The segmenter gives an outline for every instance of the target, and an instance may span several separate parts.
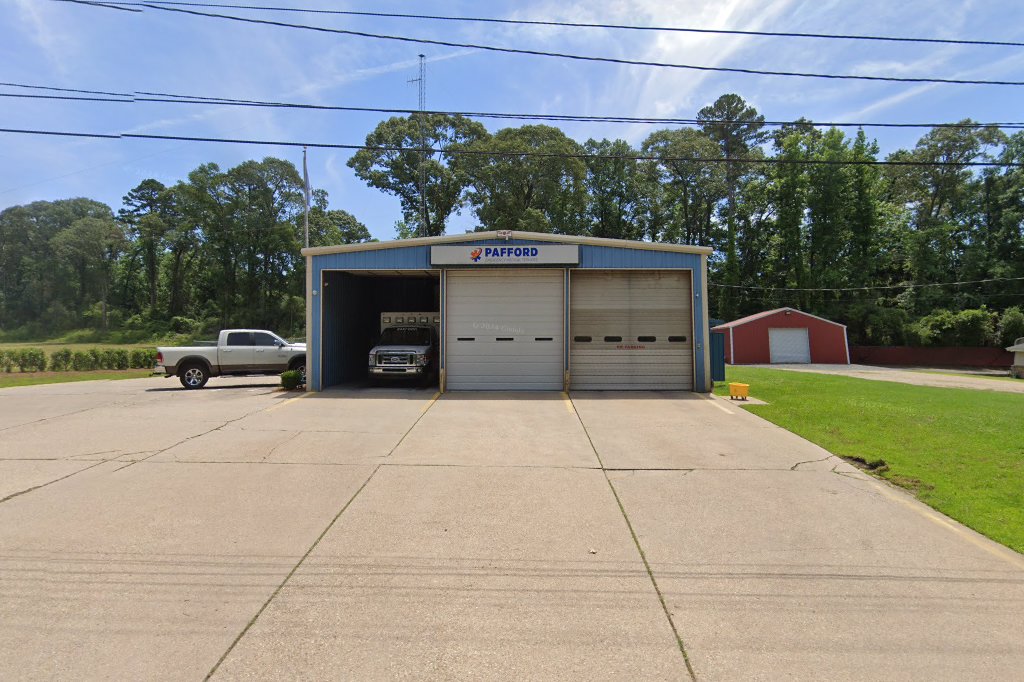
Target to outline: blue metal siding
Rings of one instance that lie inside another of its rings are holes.
[[[586,245],[580,245],[580,267],[606,269],[619,268],[642,269],[691,269],[699,272],[701,267],[701,255],[675,252]]]
[[[704,357],[709,350],[706,346],[707,321],[702,319],[704,288],[701,275],[704,255],[584,244],[579,246],[580,256],[579,268],[612,269],[688,269],[692,272],[694,324],[694,352],[695,356],[694,389],[702,392],[706,384]],[[322,348],[321,326],[322,310],[322,274],[324,270],[422,270],[433,269],[430,263],[430,246],[398,247],[313,256],[313,287],[318,293],[312,297],[312,312],[313,328],[308,340],[311,349],[310,378],[313,390],[322,390],[321,362]],[[448,243],[445,245],[503,245],[510,242],[498,239]],[[512,244],[539,245],[555,243],[535,240],[512,240]]]

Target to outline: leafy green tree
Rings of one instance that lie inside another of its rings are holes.
[[[741,97],[735,94],[726,94],[719,97],[713,104],[698,111],[697,119],[703,132],[719,145],[726,164],[726,200],[725,213],[726,233],[724,279],[726,284],[735,285],[739,283],[739,255],[737,251],[737,205],[742,179],[749,170],[749,164],[743,164],[735,159],[750,158],[766,137],[763,131],[764,118]],[[728,289],[722,299],[722,312],[728,317],[733,317],[738,309],[734,298]]]
[[[715,218],[716,207],[726,194],[726,176],[722,152],[715,142],[697,130],[688,129],[654,131],[643,143],[641,149],[644,156],[653,156],[659,158],[648,167],[652,181],[664,189],[660,205],[655,209],[662,213],[663,218],[659,223],[661,229],[650,236],[658,241],[719,247],[724,247]]]
[[[310,246],[325,246],[375,241],[365,225],[358,220],[349,212],[338,209],[332,210],[328,209],[328,196],[325,190],[315,190],[309,218]]]
[[[434,236],[444,234],[448,218],[463,205],[466,180],[448,153],[427,150],[466,146],[489,137],[483,125],[464,117],[439,114],[415,114],[408,117],[393,117],[379,124],[366,138],[367,147],[353,155],[348,163],[358,177],[369,185],[399,198],[404,222],[413,227],[415,236]]]
[[[457,164],[472,188],[468,196],[481,223],[479,230],[518,230],[580,235],[586,233],[588,196],[586,189],[587,168],[580,156],[584,150],[559,129],[542,125],[502,129],[491,138],[470,144],[465,147],[469,154],[460,156]],[[528,157],[523,151],[535,154]]]
[[[112,214],[102,217],[87,217],[77,220],[53,237],[54,252],[68,265],[71,272],[77,280],[78,308],[84,310],[91,298],[96,298],[101,305],[102,329],[108,329],[108,299],[114,265],[121,254],[125,243],[123,230],[113,219]]]
[[[1019,307],[1011,307],[1004,311],[1000,319],[998,334],[998,342],[1000,346],[1008,347],[1014,344],[1018,338],[1024,337],[1024,311]]]
[[[123,207],[118,213],[118,218],[126,230],[132,247],[127,250],[128,260],[125,281],[130,280],[136,260],[141,261],[150,313],[154,317],[157,313],[159,288],[160,260],[166,248],[165,238],[175,218],[173,211],[173,194],[159,181],[147,178],[123,197]]]
[[[637,239],[641,236],[642,222],[640,216],[643,198],[647,189],[640,163],[635,159],[636,153],[625,140],[599,140],[589,139],[584,145],[584,152],[592,157],[585,160],[587,174],[585,184],[588,194],[587,215],[589,219],[589,233],[596,237],[624,239]]]

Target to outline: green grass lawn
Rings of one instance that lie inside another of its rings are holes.
[[[768,405],[747,405],[746,409],[841,456],[872,462],[883,460],[888,467],[880,467],[874,473],[914,492],[921,501],[1018,552],[1024,552],[1024,395],[954,388],[936,388],[829,375],[756,368],[728,367],[727,380],[749,383],[751,396],[767,401]],[[717,394],[728,395],[728,387],[724,383],[715,388]]]
[[[131,369],[129,370],[108,370],[86,371],[56,372],[43,372],[21,373],[16,371],[11,373],[0,373],[0,388],[69,382],[96,380],[113,380],[132,379],[146,377],[152,374],[152,369]]]

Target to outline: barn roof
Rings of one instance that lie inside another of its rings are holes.
[[[786,311],[813,318],[834,325],[845,328],[847,326],[809,313],[808,313],[789,307],[784,307],[753,314],[730,322],[715,326],[712,330],[725,329],[741,326],[750,322]]]

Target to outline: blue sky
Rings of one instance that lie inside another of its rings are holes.
[[[0,81],[117,91],[152,91],[346,105],[415,108],[418,52],[427,54],[427,104],[430,109],[639,116],[689,117],[727,91],[738,93],[770,119],[909,121],[1024,120],[1024,87],[1009,87],[833,81],[695,72],[571,61],[381,41],[260,26],[148,10],[137,14],[38,0],[2,0],[0,12]],[[781,70],[1024,81],[1024,48],[924,45],[469,24],[391,19],[223,11],[373,32],[654,61]],[[692,0],[684,3],[655,0],[465,2],[279,0],[276,4],[305,7],[755,30],[877,34],[1023,41],[1024,15],[1019,0],[965,1]],[[275,155],[301,163],[300,149],[134,140],[78,140],[0,134],[0,206],[85,195],[118,207],[123,194],[149,176],[171,185],[201,163],[216,162],[225,168],[247,159]],[[0,127],[360,143],[382,117],[377,115],[169,104],[120,104],[0,99]],[[380,239],[391,239],[400,213],[398,200],[363,185],[346,166],[348,151],[310,150],[311,184],[329,191],[332,206],[353,212]],[[560,127],[574,139],[622,137],[637,146],[655,127],[642,125],[568,123]],[[884,153],[914,144],[924,130],[874,131]],[[467,208],[448,230],[456,233],[477,224]],[[484,122],[493,132],[501,122]]]

